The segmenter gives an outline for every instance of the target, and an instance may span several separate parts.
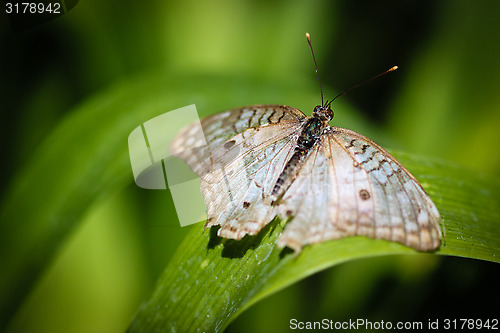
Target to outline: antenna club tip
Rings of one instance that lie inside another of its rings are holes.
[[[306,37],[309,42],[310,40],[310,34],[306,32]]]
[[[394,66],[390,69],[389,70],[389,71],[393,71],[398,69],[400,67],[396,66]]]

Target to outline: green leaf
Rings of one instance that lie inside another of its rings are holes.
[[[241,241],[228,240],[217,237],[214,228],[204,232],[201,225],[194,226],[177,250],[148,301],[143,304],[128,332],[173,331],[189,332],[196,331],[221,331],[244,310],[261,299],[314,273],[345,261],[382,255],[419,253],[411,249],[395,243],[361,237],[353,237],[307,247],[296,257],[290,251],[277,249],[274,244],[283,226],[276,219],[256,236],[247,236]],[[498,180],[449,163],[398,153],[396,157],[416,176],[434,200],[442,216],[444,231],[444,243],[436,253],[500,262],[500,184]]]

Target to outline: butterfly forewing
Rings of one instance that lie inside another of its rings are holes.
[[[276,214],[276,208],[264,202],[293,151],[305,117],[298,109],[276,105],[259,105],[246,108],[240,108],[205,118],[201,125],[208,145],[196,148],[187,145],[190,128],[182,131],[172,144],[172,155],[182,157],[200,178],[202,195],[207,208],[207,226],[220,225],[219,235],[228,238],[239,239],[248,234],[257,234]]]
[[[354,157],[356,166],[360,168],[370,176],[372,187],[376,190],[375,197],[375,207],[382,208],[386,207],[385,210],[380,209],[380,214],[376,214],[376,222],[377,238],[381,238],[399,242],[411,247],[421,250],[428,250],[433,249],[440,245],[441,234],[438,223],[440,216],[438,211],[434,204],[417,180],[397,161],[388,152],[372,141],[356,132],[339,128],[334,128],[335,136]]]
[[[289,189],[281,204],[280,217],[286,216],[287,212],[293,212],[294,217],[289,223],[278,241],[279,246],[286,246],[299,250],[305,245],[356,235],[395,241],[422,251],[433,249],[439,246],[441,237],[438,224],[439,214],[435,206],[413,176],[386,151],[370,140],[352,131],[340,128],[331,127],[326,129],[321,140],[309,156],[297,178]],[[314,211],[328,211],[328,217]],[[304,206],[314,212],[301,212]],[[296,212],[293,207],[299,207]]]
[[[193,124],[180,131],[170,146],[171,155],[181,158],[194,170],[199,177],[218,168],[218,164],[226,165],[233,157],[237,156],[239,146],[235,149],[229,150],[233,144],[232,138],[240,133],[245,132],[246,146],[251,145],[252,129],[258,129],[272,125],[281,126],[275,130],[279,132],[281,128],[289,126],[300,126],[305,116],[301,111],[290,107],[278,105],[254,105],[254,106],[238,108],[206,117],[201,121],[201,127],[197,124]],[[214,156],[225,143],[225,151],[230,151],[230,156]]]

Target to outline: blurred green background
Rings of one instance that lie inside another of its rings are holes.
[[[14,32],[4,13],[0,22],[0,75],[2,175],[0,179],[2,206],[0,232],[1,326],[11,332],[124,332],[189,227],[179,228],[169,191],[148,191],[135,187],[131,171],[124,173],[116,166],[127,164],[127,134],[141,123],[164,112],[194,103],[202,115],[248,104],[275,103],[291,105],[309,113],[320,100],[313,64],[304,33],[311,33],[326,99],[396,64],[400,70],[352,92],[335,102],[333,124],[352,129],[389,148],[444,159],[496,177],[500,175],[499,131],[500,117],[500,2],[490,1],[228,1],[103,1],[84,0],[61,17],[30,29]],[[344,264],[313,276],[253,306],[228,327],[229,332],[288,331],[289,319],[316,320],[327,318],[338,321],[360,318],[389,321],[424,321],[437,318],[498,318],[500,270],[496,264],[458,258],[415,255],[362,260]]]

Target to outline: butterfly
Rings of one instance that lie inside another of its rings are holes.
[[[277,216],[287,222],[277,241],[278,248],[288,247],[299,253],[304,246],[351,236],[363,236],[397,242],[420,251],[433,250],[440,246],[441,232],[438,223],[440,215],[435,205],[415,177],[384,149],[371,140],[351,130],[328,125],[334,116],[331,100],[315,107],[312,116],[308,117],[298,109],[283,105],[255,105],[238,108],[209,116],[201,120],[201,126],[194,124],[180,131],[170,145],[171,154],[184,160],[200,179],[201,191],[207,210],[206,227],[219,226],[218,236],[238,240],[247,235],[255,235]],[[202,145],[192,138],[199,138],[205,136],[206,144]]]

